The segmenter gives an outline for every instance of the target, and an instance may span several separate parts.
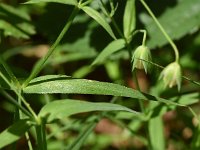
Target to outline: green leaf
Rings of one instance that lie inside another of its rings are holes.
[[[173,40],[177,40],[190,33],[195,31],[199,28],[200,22],[200,5],[199,0],[187,1],[189,0],[182,0],[177,3],[176,7],[168,8],[163,14],[158,17],[159,22],[160,22],[166,31]],[[150,39],[147,44],[149,48],[160,47],[168,43],[166,39],[160,31],[155,23],[150,17],[146,15],[142,15],[141,18],[148,32],[148,37],[149,35]]]
[[[179,103],[185,105],[191,105],[199,102],[200,94],[200,93],[188,93],[190,94],[186,94],[176,97],[172,98],[172,100],[177,100],[178,102]]]
[[[138,112],[136,112],[130,109],[120,105],[108,103],[96,103],[77,100],[66,99],[64,100],[59,100],[49,103],[43,107],[39,113],[39,116],[45,118],[43,117],[47,117],[47,122],[51,122],[58,119],[62,119],[64,117],[68,117],[68,116],[80,113],[94,111],[126,111],[138,114]]]
[[[48,76],[43,76],[33,79],[28,86],[23,89],[24,94],[25,93],[36,93],[40,94],[51,93],[56,93],[77,94],[90,94],[107,95],[118,96],[129,97],[138,99],[149,100],[164,102],[164,103],[176,105],[180,106],[184,106],[178,104],[174,102],[169,101],[165,99],[157,97],[144,93],[138,91],[131,88],[128,88],[124,86],[116,84],[104,82],[82,79],[73,79],[67,76],[61,75],[46,75]]]
[[[25,3],[26,4],[31,4],[45,2],[50,2],[59,3],[71,5],[77,5],[77,0],[31,0]]]
[[[28,124],[28,120],[27,119],[25,120],[21,120],[15,123],[8,128],[2,132],[0,134],[0,149],[16,141],[30,128],[30,124]]]
[[[118,51],[125,47],[125,43],[126,44],[124,39],[119,39],[114,41],[113,41],[105,47],[102,51],[94,61],[92,64],[93,65],[103,62],[105,60],[106,60],[107,57],[113,53]]]
[[[135,16],[135,0],[127,0],[124,13],[123,20],[123,26],[124,36],[128,39],[132,38],[130,37],[132,33],[135,28],[135,19],[136,21]]]
[[[150,140],[151,144],[153,150],[165,150],[165,142],[164,133],[163,124],[161,116],[157,116],[159,117],[151,118],[148,125],[149,131]]]
[[[28,39],[30,35],[36,34],[35,33],[35,29],[31,22],[30,23],[30,18],[28,14],[23,9],[19,8],[21,7],[15,8],[9,5],[4,4],[0,4],[0,29],[2,29],[4,33],[5,36],[12,36],[16,38],[21,38]]]
[[[100,13],[93,9],[87,6],[85,6],[81,8],[82,10],[95,20],[108,32],[113,39],[117,39],[116,38],[110,26],[105,19],[106,18],[103,18],[100,14]]]

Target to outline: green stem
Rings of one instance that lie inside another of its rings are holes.
[[[36,127],[37,141],[37,145],[39,150],[47,150],[46,135],[45,128],[45,124],[43,120],[41,119],[39,123]]]
[[[80,134],[78,136],[66,149],[67,150],[71,150],[80,149],[81,146],[84,142],[94,129],[96,126],[98,122],[96,121],[94,122],[92,122],[88,125],[87,125],[86,129],[82,130]]]
[[[134,78],[136,85],[136,89],[140,91],[141,93],[140,86],[139,85],[137,76],[135,70],[134,70],[132,74],[134,77]],[[143,103],[144,102],[140,99],[138,99],[139,101],[140,108],[143,113],[145,113],[145,109]],[[130,44],[127,43],[127,47],[129,54],[130,61],[132,59],[131,48],[130,49]],[[139,29],[138,32],[140,32]]]
[[[116,23],[115,19],[112,17],[111,16],[111,20],[114,26],[121,37],[125,38],[123,34]]]
[[[104,8],[106,12],[106,14],[111,20],[111,21],[119,35],[123,38],[125,38],[123,34],[117,24],[114,18],[112,17],[114,16],[110,16],[110,14],[107,8],[106,9],[106,4],[101,0],[100,0],[102,5]]]
[[[146,38],[146,34],[147,36],[146,30],[140,30],[138,31],[143,32],[143,36],[142,45],[145,46]]]
[[[80,149],[81,146],[90,134],[93,131],[97,124],[108,112],[101,112],[93,121],[88,124],[90,125],[87,125],[86,129],[82,130],[80,134],[78,136],[66,149],[67,150],[71,150]],[[112,98],[110,103],[114,103],[118,98],[119,97],[114,97]]]
[[[20,85],[19,81],[17,79],[14,74],[11,70],[10,68],[2,57],[1,55],[0,57],[0,62],[8,74],[14,84],[15,83],[18,87]]]
[[[24,82],[23,87],[26,87],[32,79],[36,77],[43,68],[45,65],[47,61],[52,54],[55,50],[58,45],[63,38],[65,34],[68,30],[72,23],[79,10],[79,9],[76,5],[66,24],[61,32],[54,43],[50,48],[47,54],[41,59],[39,61],[34,67],[30,75],[26,81]]]
[[[32,114],[29,113],[31,112],[29,112],[24,108],[20,105],[19,104],[14,98],[10,96],[7,92],[2,89],[0,89],[0,93],[6,97],[10,102],[18,108],[25,114],[31,118],[33,118]]]
[[[36,114],[30,106],[30,104],[26,102],[26,100],[22,97],[20,92],[15,88],[14,87],[6,77],[0,72],[0,75],[2,78],[10,87],[21,100],[30,112],[32,114],[36,121],[37,121],[37,115]],[[19,105],[17,102],[16,103]]]
[[[148,12],[155,22],[156,24],[159,28],[165,37],[168,41],[172,47],[174,51],[175,55],[175,61],[178,62],[179,62],[179,52],[175,44],[167,33],[163,27],[159,22],[149,7],[144,0],[140,0],[140,1]]]
[[[26,139],[28,142],[28,144],[29,150],[33,150],[33,147],[31,142],[30,137],[27,131],[25,134]]]
[[[134,70],[133,72],[136,86],[136,90],[137,88],[139,92],[140,91],[141,93],[141,91],[138,80],[136,71]],[[145,113],[145,108],[142,100],[140,98],[139,100],[139,104],[142,112],[145,114],[146,112]]]
[[[121,31],[117,25],[113,17],[110,17],[112,22],[114,26],[118,32],[120,36],[125,39],[127,47],[130,59],[131,61],[132,57],[131,48],[129,42],[128,44],[127,38],[126,40],[125,38]],[[133,34],[133,35],[139,32],[142,32],[144,34],[143,37],[142,45],[145,45],[146,37],[146,30],[136,30]],[[142,112],[145,113],[144,105],[143,104],[142,100],[139,99],[139,104]],[[136,74],[135,75],[135,79],[136,85],[138,90],[141,91],[139,86]]]
[[[144,47],[146,44],[145,45],[147,33],[146,30],[142,29],[139,30],[134,30],[136,31],[132,32],[132,36],[134,36],[138,33],[143,33],[143,37],[142,44]],[[126,39],[126,41],[127,41],[127,40]]]
[[[18,95],[18,102],[16,102],[14,98],[11,96],[5,91],[1,89],[1,93],[13,104],[16,106],[15,118],[16,120],[23,119],[23,113],[33,119],[35,119],[26,109],[21,106],[21,100]],[[7,64],[1,56],[0,57],[0,62],[8,74],[11,80],[14,85],[11,84],[7,79],[8,78],[4,78],[11,87],[13,89],[16,91],[20,90],[19,91],[19,95],[21,95],[21,86],[19,82]],[[30,140],[28,132],[25,133],[26,140],[27,138],[29,150],[33,150],[32,144]]]
[[[196,85],[200,86],[200,82],[196,81],[193,80],[185,76],[182,76],[182,78]],[[152,65],[157,67],[161,69],[164,69],[164,67],[156,63],[142,59],[140,59],[138,60],[144,61],[151,64]]]
[[[29,132],[25,132],[25,137],[27,141],[29,149],[29,150],[33,150],[33,147],[31,142],[30,137],[28,133]],[[18,111],[19,115],[19,119],[24,119],[24,116],[22,111],[20,110]],[[18,96],[18,103],[21,107],[22,103],[21,98]],[[19,94],[20,95],[22,96],[22,92],[20,89]],[[35,118],[34,117],[34,119],[35,119]]]
[[[34,128],[36,128],[37,142],[37,148],[40,150],[44,150],[43,143],[42,132],[41,127],[42,126],[38,125]]]
[[[47,150],[47,146],[46,137],[46,127],[44,121],[42,121],[42,129],[43,141],[44,149]]]

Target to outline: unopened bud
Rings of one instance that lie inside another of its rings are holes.
[[[181,84],[181,80],[182,82],[181,77],[182,77],[181,68],[178,62],[175,62],[171,63],[163,69],[163,70],[160,75],[159,79],[163,79],[165,87],[169,86],[167,87],[171,88],[176,85],[178,86],[178,90],[180,90]]]
[[[135,50],[132,58],[133,64],[132,70],[136,69],[134,68],[140,69],[144,69],[147,74],[147,70],[150,68],[150,64],[151,63],[147,62],[152,60],[150,51],[148,47],[142,45],[136,48],[138,49]]]

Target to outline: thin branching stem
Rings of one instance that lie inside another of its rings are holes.
[[[33,150],[33,147],[31,142],[30,137],[27,131],[25,134],[26,139],[28,143],[29,150]]]
[[[13,87],[13,86],[7,78],[0,72],[0,75],[2,78],[10,87],[21,100],[24,104],[35,119],[37,122],[37,115],[36,114],[30,106],[31,105],[27,102],[26,101],[21,95],[22,94],[18,91],[19,90]],[[22,105],[19,105],[19,104],[19,103],[16,102],[15,104],[14,102],[15,106],[20,106]],[[18,104],[18,105],[16,105],[16,104],[17,104]]]
[[[26,87],[33,78],[35,78],[44,67],[46,63],[50,56],[52,56],[52,55],[56,48],[59,44],[60,42],[63,38],[66,33],[69,29],[71,25],[72,24],[75,17],[79,11],[79,9],[76,5],[66,24],[55,41],[54,43],[50,48],[46,55],[38,61],[34,67],[30,75],[26,81],[24,82],[23,87]]]
[[[179,62],[179,52],[177,47],[173,41],[163,27],[157,19],[154,14],[144,0],[140,0],[140,1],[148,12],[149,14],[155,22],[158,27],[161,31],[172,47],[174,51],[175,55],[175,61],[178,62]]]
[[[28,112],[25,108],[20,105],[19,104],[17,101],[4,90],[2,89],[0,89],[0,93],[6,97],[9,101],[11,103],[21,110],[22,112],[31,118],[33,118],[32,114],[29,113],[31,112]]]
[[[131,61],[132,57],[131,47],[128,41],[124,36],[120,29],[116,23],[115,20],[112,16],[108,15],[110,18],[112,23],[121,37],[122,38],[126,41],[126,43],[130,59]],[[143,39],[142,44],[146,45],[145,44],[146,38],[146,30],[135,30],[137,31],[133,32],[133,35],[139,32],[141,32],[145,35],[143,35]],[[142,101],[143,100],[139,100],[139,104],[142,112],[145,113],[145,110],[144,105]],[[133,73],[133,76],[135,76],[135,80],[137,87],[138,90],[141,91],[139,87],[137,76],[134,75],[137,75]],[[106,7],[102,1],[101,1],[103,6],[109,15],[108,9],[107,11]]]

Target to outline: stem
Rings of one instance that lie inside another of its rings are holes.
[[[42,136],[41,127],[42,126],[38,125],[34,128],[36,128],[37,142],[37,148],[40,150],[44,150],[43,144],[43,140]]]
[[[141,93],[141,91],[138,80],[136,71],[134,70],[133,72],[136,85],[136,90],[137,88],[139,92],[140,91]],[[140,98],[139,100],[139,104],[142,112],[145,114],[145,108],[142,100]]]
[[[138,33],[143,33],[143,37],[142,44],[144,47],[146,44],[145,45],[147,33],[146,30],[142,29],[139,30],[134,30],[136,31],[132,32],[132,36],[134,36]],[[127,41],[127,43],[128,43],[128,42]]]
[[[36,114],[30,106],[30,104],[26,102],[26,100],[22,97],[20,92],[15,88],[13,86],[7,78],[0,72],[0,75],[2,78],[10,87],[15,93],[22,101],[27,108],[35,119],[37,122],[38,118],[37,120],[37,115]],[[17,106],[22,106],[18,104],[15,100],[13,101],[17,103],[17,105],[15,104]]]
[[[120,36],[123,38],[125,38],[123,34],[116,23],[115,19],[111,16],[110,15],[110,14],[107,8],[106,7],[106,6],[102,0],[100,0],[102,5],[106,11],[107,14],[106,15],[110,18],[112,23]]]
[[[31,118],[33,118],[33,116],[29,113],[31,112],[29,112],[24,108],[20,105],[19,104],[16,100],[15,102],[15,99],[8,94],[7,92],[2,89],[0,89],[0,93],[6,97],[10,102],[18,108],[25,114]]]
[[[6,71],[13,82],[14,83],[18,86],[20,85],[19,81],[17,79],[14,74],[11,70],[10,68],[5,61],[1,55],[0,57],[0,62]]]
[[[24,82],[23,87],[26,87],[32,79],[38,75],[41,70],[42,70],[46,63],[49,58],[55,50],[55,49],[63,38],[65,34],[68,30],[72,23],[79,10],[79,8],[77,7],[75,7],[66,24],[59,35],[54,43],[50,48],[48,52],[43,58],[38,61],[38,62],[34,67],[30,75],[26,81]]]
[[[21,100],[18,95],[18,102],[16,102],[14,98],[11,96],[5,91],[1,89],[1,93],[6,97],[7,97],[8,100],[10,100],[10,102],[16,106],[15,119],[18,120],[22,118],[23,120],[23,113],[33,119],[35,119],[26,109],[21,106]],[[13,73],[7,64],[1,56],[0,57],[0,62],[8,74],[12,82],[13,84],[14,82],[14,86],[12,86],[12,84],[8,81],[6,77],[3,79],[7,81],[12,89],[16,89],[14,90],[17,91],[19,90],[19,95],[21,95],[21,86],[15,75]],[[28,143],[29,150],[33,150],[32,144],[30,140],[30,138],[28,132],[26,132],[25,135],[26,139]],[[4,76],[3,74],[0,76]]]
[[[25,134],[26,139],[28,142],[28,144],[29,150],[33,150],[33,147],[31,142],[30,137],[27,131]]]
[[[96,126],[98,122],[95,120],[95,121],[90,123],[86,128],[87,129],[82,130],[78,136],[66,149],[67,150],[71,150],[80,149],[81,146],[84,142],[94,129]]]
[[[136,73],[134,70],[132,76],[133,74],[134,78],[136,85],[136,89],[141,92],[137,77]],[[139,101],[140,108],[143,113],[145,113],[145,109],[143,103],[141,99],[138,99]],[[130,44],[127,43],[127,48],[129,53],[129,57],[131,61],[132,56],[131,51]],[[141,32],[139,29],[137,32]],[[144,37],[143,38],[144,40]]]
[[[156,63],[142,59],[136,58],[142,61],[144,61],[151,64],[152,65],[153,65],[161,69],[164,69],[164,67]],[[182,76],[182,78],[196,85],[200,86],[200,82],[196,81],[193,80],[185,76]]]
[[[115,19],[112,17],[111,16],[111,20],[114,26],[121,37],[125,38],[123,34],[117,25]]]
[[[86,139],[90,134],[96,126],[97,124],[108,112],[102,112],[97,116],[96,117],[91,123],[90,121],[89,125],[85,128],[87,129],[82,130],[78,136],[66,149],[67,150],[81,149],[80,148],[82,144],[83,144]],[[119,97],[114,97],[112,98],[110,103],[114,103],[117,99]]]
[[[172,47],[174,51],[175,55],[175,61],[178,62],[179,60],[179,52],[175,44],[167,33],[163,27],[159,22],[149,7],[144,0],[140,0],[140,1],[148,12],[152,18],[155,22],[156,24],[159,28],[165,37],[168,41]]]
[[[140,30],[138,31],[143,32],[143,36],[142,45],[145,46],[146,38],[146,34],[147,36],[146,30]]]
[[[45,124],[43,120],[42,121],[41,127],[42,131],[42,135],[43,139],[44,150],[47,150],[47,146],[46,137],[46,133],[45,128],[46,130],[45,125]]]
[[[45,128],[45,124],[43,120],[41,119],[38,125],[36,126],[37,140],[38,149],[41,150],[47,150],[46,135]]]

